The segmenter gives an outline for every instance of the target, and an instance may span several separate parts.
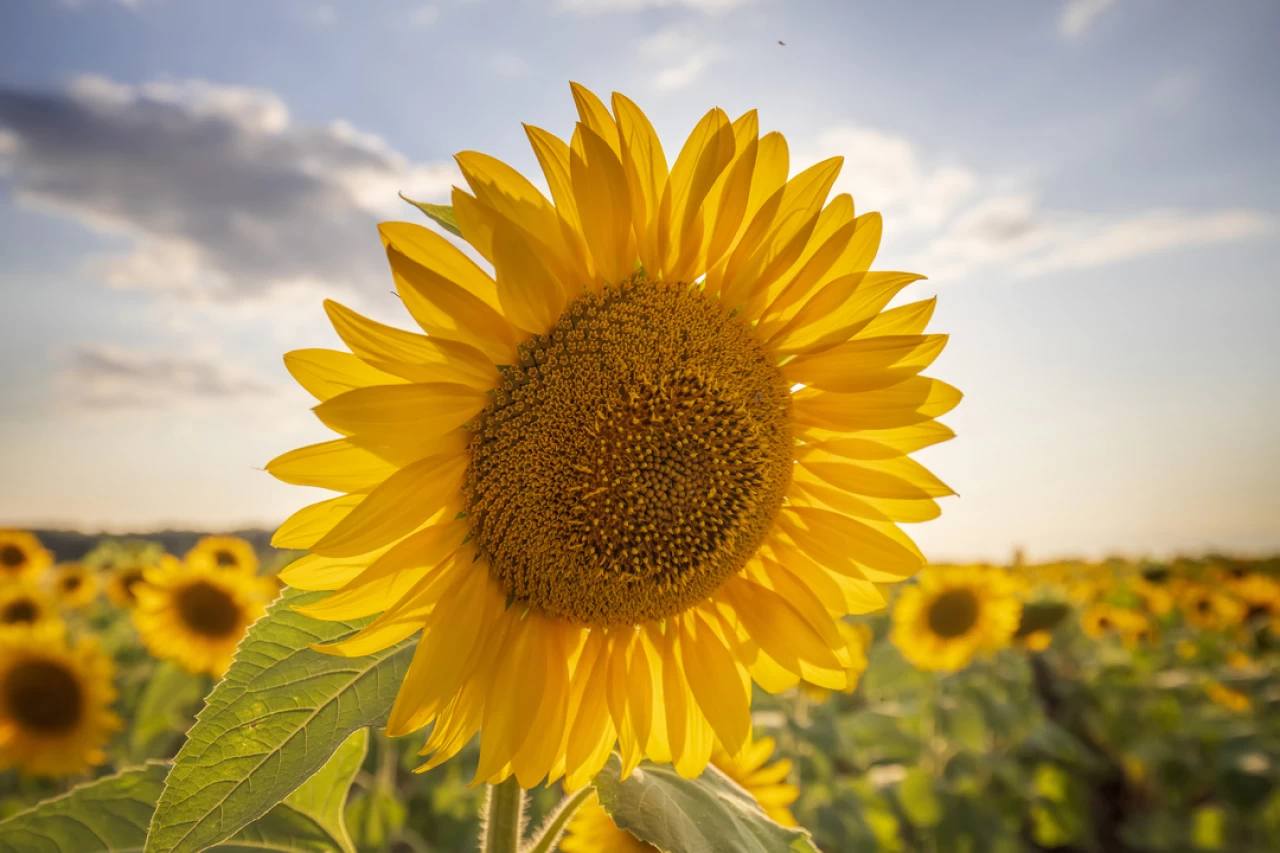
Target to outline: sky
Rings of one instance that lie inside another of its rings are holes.
[[[1280,550],[1280,338],[1272,328],[1280,311],[1280,52],[1280,5],[1271,0],[1009,0],[883,2],[780,0],[371,0],[362,3],[313,0],[24,0],[0,4],[0,394],[0,525],[54,525],[101,531],[269,526],[322,495],[274,481],[261,466],[280,452],[329,437],[281,365],[283,351],[338,344],[320,304],[333,297],[388,323],[410,324],[394,295],[374,225],[385,219],[420,219],[396,194],[443,202],[460,176],[450,157],[459,150],[483,150],[537,176],[521,121],[569,136],[575,116],[568,81],[631,96],[650,116],[671,156],[710,106],[736,116],[751,108],[790,141],[793,171],[836,153],[846,159],[836,190],[851,192],[859,211],[881,210],[886,225],[877,267],[927,274],[902,300],[940,297],[931,330],[952,335],[932,374],[962,388],[967,398],[947,419],[959,437],[919,456],[960,494],[945,501],[943,518],[910,531],[933,560],[1005,559],[1019,546],[1032,558]]]

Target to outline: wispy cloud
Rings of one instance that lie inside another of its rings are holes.
[[[906,136],[844,124],[819,134],[816,149],[796,162],[804,163],[842,154],[846,161],[834,191],[852,193],[858,211],[880,210],[894,225],[898,246],[906,246],[904,265],[942,282],[958,281],[984,271],[1021,279],[1072,270],[1089,269],[1189,247],[1225,243],[1257,237],[1276,230],[1275,217],[1263,212],[1238,208],[1197,211],[1150,209],[1119,215],[1060,209],[1040,204],[1034,192],[1018,181],[998,176],[984,176],[960,164],[932,161]]]
[[[166,409],[196,403],[223,403],[267,397],[279,389],[264,379],[214,360],[129,349],[107,345],[82,345],[71,352],[68,366],[59,377],[77,407],[91,409]]]
[[[408,21],[411,26],[418,27],[427,27],[435,23],[439,19],[440,11],[436,5],[426,4],[419,7],[409,14]]]
[[[1061,13],[1058,25],[1059,32],[1064,38],[1073,39],[1081,37],[1087,31],[1100,15],[1113,5],[1114,0],[1068,0]]]
[[[132,236],[132,250],[98,264],[110,285],[204,298],[254,298],[274,288],[310,283],[347,287],[378,286],[382,279],[373,229],[378,219],[401,211],[396,191],[427,199],[443,199],[458,176],[452,163],[413,163],[378,138],[341,121],[322,126],[296,125],[282,100],[271,92],[195,81],[127,86],[99,76],[77,78],[65,93],[51,94],[0,88],[0,168],[8,166],[18,201],[64,215],[95,229]]]
[[[654,87],[662,92],[686,87],[695,82],[712,63],[721,58],[724,52],[723,48],[719,43],[703,38],[698,38],[682,27],[673,26],[660,30],[642,38],[637,42],[636,47],[638,53],[647,66],[658,68],[652,78]]]
[[[657,8],[682,7],[707,12],[723,12],[745,5],[754,0],[557,0],[557,5],[560,10],[582,14],[633,12]]]

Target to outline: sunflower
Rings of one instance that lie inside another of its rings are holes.
[[[44,592],[31,583],[0,583],[0,638],[10,635],[25,635],[33,629],[53,628],[60,632],[61,624],[56,607]]]
[[[910,663],[922,670],[954,671],[965,668],[978,651],[992,651],[1008,645],[1018,627],[1022,604],[1013,594],[1013,581],[1002,571],[975,567],[931,568],[920,574],[917,583],[904,589],[893,609],[891,639]]]
[[[239,643],[252,623],[264,612],[270,589],[259,579],[240,572],[222,570],[209,565],[186,566],[174,560],[165,567],[148,570],[144,582],[133,587],[137,600],[133,613],[134,623],[144,644],[155,657],[175,660],[192,673],[208,673],[218,678],[225,672]]]
[[[938,498],[953,492],[907,454],[954,436],[935,420],[961,399],[952,386],[918,375],[941,352],[946,336],[923,334],[933,300],[882,310],[916,275],[868,271],[882,232],[878,213],[855,214],[850,195],[827,198],[842,160],[826,160],[788,179],[788,145],[778,132],[760,136],[754,111],[732,122],[717,108],[703,117],[670,168],[648,119],[629,99],[615,94],[612,113],[589,90],[573,86],[580,119],[569,145],[540,128],[526,128],[554,201],[510,167],[489,156],[465,151],[456,158],[471,192],[455,189],[451,210],[427,207],[493,267],[492,275],[436,232],[403,222],[379,227],[402,302],[428,336],[394,329],[327,302],[330,319],[351,352],[306,349],[285,356],[292,375],[321,402],[314,411],[341,438],[284,454],[267,465],[278,479],[345,493],[297,512],[278,529],[274,545],[312,551],[282,573],[293,587],[338,592],[303,611],[326,620],[384,614],[358,635],[328,649],[336,655],[365,655],[421,632],[416,655],[388,721],[392,735],[434,724],[424,752],[434,767],[483,730],[477,779],[496,783],[514,774],[524,788],[565,774],[571,788],[591,779],[619,741],[627,773],[645,755],[692,777],[708,763],[715,736],[734,754],[749,742],[751,680],[774,692],[806,680],[835,689],[847,688],[851,663],[837,620],[884,606],[879,584],[906,579],[924,560],[897,523],[935,518]]]
[[[75,776],[107,760],[103,748],[112,733],[122,728],[120,719],[109,709],[116,696],[112,683],[113,667],[110,657],[102,652],[92,639],[83,639],[74,647],[39,631],[22,636],[11,634],[0,638],[0,768],[14,766],[27,774],[56,777]]]
[[[1191,584],[1181,594],[1181,607],[1183,616],[1186,622],[1202,630],[1221,631],[1240,623],[1247,610],[1237,599],[1210,586],[1202,584]]]
[[[1280,635],[1280,581],[1271,576],[1255,573],[1249,573],[1231,583],[1231,588],[1236,597],[1245,608],[1244,621],[1251,624],[1255,623],[1268,628],[1274,634]]]
[[[1096,640],[1101,639],[1108,636],[1117,629],[1115,614],[1116,608],[1106,603],[1097,603],[1088,607],[1081,615],[1081,627],[1086,636]]]
[[[711,762],[752,796],[770,818],[783,826],[797,826],[789,807],[800,794],[796,787],[784,781],[790,772],[791,762],[785,759],[766,765],[776,746],[772,737],[763,737],[749,743],[737,759],[720,748],[714,751]],[[593,794],[575,814],[560,845],[563,853],[653,853],[657,849],[615,825]]]
[[[1173,591],[1163,582],[1158,583],[1141,576],[1134,576],[1129,579],[1129,587],[1142,601],[1147,611],[1158,617],[1165,616],[1173,610],[1175,602]]]
[[[166,572],[179,570],[183,567],[181,561],[169,554],[162,554],[153,567],[147,560],[135,558],[118,561],[112,561],[102,567],[111,573],[106,585],[106,596],[116,605],[123,608],[133,608],[137,602],[136,592],[139,586],[145,582],[145,575],[149,568],[157,567]]]
[[[240,571],[249,574],[256,574],[259,564],[258,556],[252,544],[241,538],[233,536],[204,536],[186,555],[184,560],[195,566],[211,566],[219,569]]]
[[[58,566],[52,581],[53,593],[59,605],[65,608],[78,609],[93,601],[97,593],[97,578],[80,563],[69,563]]]
[[[38,538],[32,533],[15,530],[0,530],[0,581],[30,579],[37,576],[53,563],[52,554],[42,546]]]

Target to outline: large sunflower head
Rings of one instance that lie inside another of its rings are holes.
[[[38,538],[30,532],[4,529],[0,531],[0,582],[32,579],[38,576],[53,563],[53,555],[42,546]]]
[[[0,638],[9,635],[24,635],[33,631],[54,630],[56,634],[62,629],[56,605],[39,587],[32,583],[0,583]]]
[[[252,575],[258,571],[259,561],[256,551],[251,543],[241,537],[213,535],[202,537],[197,543],[185,556],[185,560],[194,566],[207,566],[222,570],[238,571]]]
[[[80,563],[68,563],[58,566],[52,577],[51,586],[55,599],[62,608],[77,609],[84,607],[95,599],[98,587],[96,575],[88,570]]]
[[[908,455],[953,435],[935,420],[960,401],[955,388],[919,374],[941,352],[946,336],[925,334],[933,300],[884,309],[916,275],[869,271],[882,231],[878,213],[856,214],[850,195],[828,197],[842,162],[834,157],[789,177],[788,145],[780,133],[761,134],[754,111],[732,121],[718,108],[705,114],[671,165],[648,119],[629,99],[614,94],[611,111],[586,88],[572,87],[580,118],[568,143],[539,128],[526,128],[552,197],[501,161],[470,151],[456,157],[470,191],[454,189],[452,210],[423,206],[485,261],[483,268],[445,237],[415,224],[385,223],[380,230],[398,292],[424,334],[384,326],[331,302],[328,315],[350,351],[302,350],[285,357],[290,372],[321,401],[314,411],[340,438],[281,455],[267,466],[278,479],[344,493],[295,513],[277,532],[274,545],[312,551],[283,572],[286,583],[337,592],[304,612],[329,620],[384,614],[360,634],[331,648],[335,654],[364,655],[421,632],[418,651],[391,716],[388,730],[399,735],[435,722],[424,754],[443,762],[483,728],[478,780],[496,781],[514,773],[524,787],[564,775],[573,787],[594,776],[618,741],[627,773],[645,755],[693,776],[709,761],[716,736],[735,755],[749,743],[751,680],[774,692],[805,681],[835,689],[847,688],[853,664],[838,619],[884,606],[879,585],[910,577],[924,560],[898,523],[931,520],[949,489]]]
[[[1008,645],[1018,627],[1022,604],[1016,596],[1012,581],[1002,570],[977,567],[930,568],[919,576],[916,583],[904,589],[894,607],[891,638],[906,659],[921,670],[954,671],[966,667],[977,652],[995,650]]]
[[[148,571],[144,582],[134,587],[137,603],[133,611],[133,620],[143,642],[155,657],[175,660],[191,672],[221,676],[229,666],[236,648],[250,626],[265,610],[270,591],[261,579],[236,571],[227,571],[209,566],[189,567],[175,561]]]
[[[723,748],[717,747],[711,758],[712,763],[751,795],[770,818],[783,826],[797,826],[789,806],[799,797],[799,789],[786,781],[791,769],[791,762],[786,758],[767,764],[776,745],[772,737],[763,737],[749,743],[739,756],[730,756]],[[563,853],[654,853],[657,849],[617,826],[593,794],[575,814],[560,845]]]
[[[24,636],[12,635],[0,636],[0,767],[15,766],[26,774],[56,777],[75,776],[107,760],[103,749],[112,732],[121,729],[121,721],[110,709],[116,694],[112,685],[113,669],[111,659],[90,639],[84,639],[72,648],[59,639],[35,631]]]

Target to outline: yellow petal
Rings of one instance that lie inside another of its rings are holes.
[[[319,400],[324,401],[347,391],[366,386],[391,384],[407,381],[374,368],[350,353],[323,349],[304,349],[290,352],[284,356],[284,362],[287,370],[301,386]]]
[[[792,396],[792,410],[797,423],[835,430],[884,430],[916,424],[945,414],[957,406],[963,395],[956,388],[939,380],[916,376],[889,388],[850,394],[841,394],[805,389]]]
[[[936,297],[904,305],[883,312],[857,333],[858,337],[868,338],[880,335],[918,335],[923,332],[932,317],[936,303]]]
[[[501,313],[475,294],[444,277],[419,264],[393,246],[389,246],[387,252],[397,289],[416,321],[429,335],[468,344],[481,351],[496,364],[510,364],[514,360],[518,339],[516,331]]]
[[[440,596],[438,605],[430,613],[414,656],[388,720],[388,732],[393,735],[415,731],[440,713],[462,688],[476,666],[479,653],[500,620],[504,604],[500,592],[481,566],[460,564],[457,583]]]
[[[384,222],[378,226],[384,248],[392,247],[421,267],[467,291],[494,309],[498,308],[496,289],[492,278],[456,246],[440,234],[417,224],[402,222]]]
[[[571,89],[581,122],[595,133],[618,155],[620,151],[618,133],[614,119],[598,96],[580,84],[571,82]]]
[[[805,249],[793,270],[779,277],[770,289],[768,302],[762,314],[762,320],[768,320],[808,297],[846,251],[856,227],[852,197],[847,194],[839,194],[822,211]]]
[[[683,146],[674,164],[659,207],[659,252],[662,257],[665,277],[677,280],[697,265],[703,239],[702,203],[721,174],[728,166],[735,154],[734,132],[726,114],[717,108],[708,112],[698,124]]]
[[[365,499],[365,495],[347,495],[329,499],[303,508],[293,514],[281,524],[273,536],[271,543],[274,547],[289,549],[306,550],[328,533]]]
[[[883,522],[916,523],[931,520],[942,514],[936,502],[932,498],[892,499],[853,494],[831,485],[804,468],[797,468],[787,495],[790,501],[799,505],[823,507],[857,518]]]
[[[297,485],[311,486],[350,493],[367,491],[393,474],[396,467],[369,451],[356,446],[349,439],[340,439],[295,449],[279,456],[266,464],[266,470],[280,481]]]
[[[513,620],[503,649],[496,662],[494,676],[486,694],[480,757],[475,780],[493,781],[524,743],[532,730],[535,714],[528,712],[538,706],[547,682],[547,664],[540,621],[535,616],[521,620],[513,609],[507,611],[506,617]]]
[[[791,320],[768,339],[769,346],[777,355],[820,351],[846,341],[869,323],[900,290],[923,277],[915,274],[895,272],[864,272],[841,277],[830,282],[804,303]]]
[[[714,267],[726,253],[739,233],[748,208],[759,145],[758,132],[758,117],[754,109],[737,118],[732,125],[735,138],[735,152],[734,159],[715,184],[704,202],[704,210],[715,215],[705,235],[705,263],[708,269]]]
[[[835,157],[821,162],[798,174],[764,203],[753,219],[727,264],[719,286],[722,300],[728,305],[738,306],[760,290],[760,306],[753,312],[756,316],[763,307],[763,296],[769,285],[785,272],[799,259],[814,229],[826,198],[842,166],[843,158]]]
[[[857,520],[832,511],[811,507],[783,507],[777,521],[799,548],[828,569],[877,583],[893,583],[910,576],[920,569],[924,562],[918,551],[906,546],[901,535],[891,535],[886,527],[876,528],[872,522]]]
[[[366,499],[311,548],[317,553],[335,557],[355,555],[380,547],[411,532],[441,510],[461,488],[468,462],[466,455],[445,454],[426,458],[400,470],[371,492]]]
[[[932,363],[941,352],[948,339],[946,335],[908,335],[904,334],[854,339],[814,354],[803,354],[788,362],[783,368],[783,374],[791,383],[800,383],[823,390],[846,393],[875,390],[897,384],[917,374]]]
[[[886,459],[907,454],[953,438],[956,434],[948,426],[936,421],[927,421],[891,430],[883,430],[865,435],[851,436],[810,428],[801,433],[807,445],[839,457],[854,459]]]
[[[371,623],[350,637],[327,645],[313,644],[312,648],[323,653],[341,657],[359,657],[385,649],[405,639],[422,628],[441,601],[451,601],[458,588],[466,582],[467,573],[459,566],[453,566],[453,570],[432,572],[419,579],[406,595]]]
[[[915,500],[949,496],[955,493],[920,463],[906,456],[852,463],[820,450],[800,454],[800,464],[827,483],[854,494],[905,500]]]
[[[376,322],[331,300],[324,300],[325,309],[338,335],[356,355],[375,368],[412,382],[447,382],[463,384],[484,391],[493,388],[501,378],[492,361],[479,350],[462,342],[415,334]]]
[[[598,650],[582,689],[582,698],[575,715],[567,745],[565,784],[570,790],[579,788],[597,774],[604,765],[616,740],[616,732],[610,716],[607,699],[609,656],[605,651],[605,641],[600,632],[595,629],[596,640],[588,639],[588,643],[597,643]]]
[[[546,199],[523,175],[500,160],[477,152],[465,151],[455,156],[459,166],[478,201],[496,212],[530,238],[531,247],[535,247],[544,264],[559,276],[569,277],[573,267],[567,252],[558,216],[554,208]],[[499,283],[499,297],[501,300],[501,287]]]
[[[615,284],[633,276],[637,258],[631,220],[631,205],[626,175],[617,155],[600,134],[583,124],[578,124],[571,147],[571,173],[575,199],[582,222],[584,238],[598,274],[606,282]]]
[[[771,658],[784,667],[819,685],[842,690],[847,680],[834,652],[820,634],[780,595],[746,579],[734,578],[720,590],[746,626],[751,636]]]
[[[696,610],[687,611],[674,621],[679,624],[681,653],[690,688],[708,722],[727,751],[735,755],[750,736],[751,725],[749,696],[745,694],[737,670],[737,665],[729,651],[703,614]]]
[[[658,271],[662,266],[662,259],[658,251],[658,211],[668,179],[668,166],[659,138],[644,113],[629,99],[618,93],[613,93],[613,104],[620,143],[621,160],[627,178],[628,192],[640,260],[648,270]]]
[[[568,645],[571,626],[561,622],[533,616],[540,621],[541,654],[547,668],[545,685],[540,694],[532,697],[537,703],[532,727],[534,732],[515,753],[511,761],[512,769],[522,788],[531,789],[547,776],[555,760],[566,722],[566,701],[569,690]]]
[[[526,133],[540,164],[552,194],[560,224],[561,231],[575,276],[576,281],[593,282],[595,277],[582,232],[582,226],[572,188],[570,151],[567,144],[550,132],[525,124]],[[572,288],[566,288],[566,294],[572,297],[574,293]]]
[[[282,569],[277,576],[280,581],[293,588],[311,591],[326,591],[339,589],[365,569],[380,555],[380,550],[350,558],[330,558],[311,554],[305,555]]]
[[[420,579],[456,553],[471,529],[465,521],[455,521],[456,508],[448,507],[441,522],[424,528],[399,541],[336,592],[312,604],[295,608],[300,612],[315,618],[357,619],[385,611],[406,594]]]
[[[314,410],[318,418],[327,426],[345,435],[355,435],[402,446],[422,447],[428,453],[436,439],[468,422],[487,405],[488,395],[462,385],[441,383],[377,386],[355,389],[317,405]]]
[[[505,316],[517,327],[532,335],[544,334],[550,331],[559,319],[565,305],[565,292],[558,279],[547,267],[539,255],[516,228],[505,221],[499,221],[496,227],[493,242],[494,264],[499,296]]]

